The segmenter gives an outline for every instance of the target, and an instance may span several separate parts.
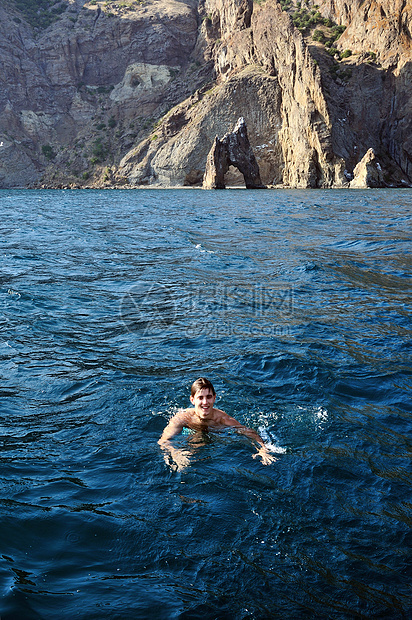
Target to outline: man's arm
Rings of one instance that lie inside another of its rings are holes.
[[[263,464],[267,465],[276,461],[277,459],[269,453],[265,444],[261,436],[255,431],[239,423],[237,420],[226,414],[225,413],[224,423],[228,426],[232,427],[241,434],[246,436],[256,442],[260,445],[258,452],[252,457],[254,458],[261,457]]]
[[[158,442],[160,446],[161,445],[167,442],[171,439],[177,435],[181,433],[184,427],[184,421],[181,414],[178,413],[174,416],[173,416],[165,428]]]
[[[179,413],[173,416],[163,431],[158,443],[171,457],[177,466],[177,470],[180,470],[189,465],[190,461],[187,455],[183,450],[175,448],[169,440],[181,433],[184,427],[184,421],[181,414]],[[165,456],[165,462],[169,465],[167,456]]]

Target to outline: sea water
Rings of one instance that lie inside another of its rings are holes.
[[[0,557],[0,613],[2,620],[60,619],[136,619],[411,618],[412,547],[411,268],[411,190],[249,191],[149,190],[0,191],[1,246]],[[268,466],[253,458],[257,447],[247,438],[231,433],[176,437],[174,447],[186,455],[189,465],[180,469],[156,442],[169,419],[179,408],[189,406],[190,384],[201,375],[215,383],[218,406],[262,435],[277,461]]]

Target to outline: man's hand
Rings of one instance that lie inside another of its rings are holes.
[[[267,465],[268,465],[277,461],[277,457],[276,459],[272,454],[270,454],[265,446],[262,446],[258,451],[256,454],[252,455],[253,458],[261,457],[262,461],[262,464]]]
[[[169,445],[165,445],[166,441],[162,446],[165,452],[164,457],[165,463],[172,468],[173,471],[181,471],[185,469],[190,464],[190,460],[188,451],[176,448],[170,445],[170,441],[166,443]],[[173,462],[173,464],[170,463],[170,458]]]

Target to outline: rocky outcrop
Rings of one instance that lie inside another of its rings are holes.
[[[340,63],[325,52],[325,47],[312,42],[309,46],[277,2],[270,0],[259,6],[247,0],[233,0],[222,5],[216,0],[207,0],[204,8],[207,13],[197,44],[197,51],[214,60],[217,79],[213,98],[202,95],[202,111],[195,116],[180,112],[181,128],[166,141],[164,131],[153,144],[144,146],[144,157],[139,160],[135,149],[133,166],[129,155],[122,161],[120,168],[132,184],[144,182],[172,185],[198,183],[215,134],[226,133],[234,121],[233,117],[245,115],[264,184],[293,187],[346,187],[356,165],[370,147],[380,154],[387,178],[395,185],[408,184],[411,179],[411,116],[407,109],[411,102],[411,89],[406,80],[408,65],[402,68],[403,80],[375,65],[373,53],[364,51]],[[340,23],[355,21],[365,3],[325,2],[319,4],[325,15]],[[250,109],[250,92],[245,89],[245,71],[254,78],[255,92],[252,96],[254,109]],[[262,85],[271,79],[272,104],[262,101]],[[221,113],[226,123],[222,132],[215,131],[216,117]],[[224,115],[225,101],[230,101],[233,114],[231,119]],[[264,122],[260,112],[264,107]]]
[[[324,16],[346,26],[346,30],[337,41],[337,48],[342,52],[349,50],[351,55],[345,63],[344,72],[352,72],[352,79],[343,81],[337,88],[335,83],[324,90],[327,97],[334,130],[334,150],[345,158],[349,171],[353,169],[370,147],[380,154],[381,161],[385,168],[388,184],[406,185],[412,182],[412,51],[412,2],[402,0],[357,0],[351,3],[344,0],[318,0],[319,9]]]
[[[261,73],[256,67],[249,67],[219,85],[207,86],[199,90],[182,104],[172,109],[155,128],[150,136],[127,154],[120,162],[118,172],[121,177],[126,178],[131,185],[178,186],[201,185],[207,158],[216,135],[224,135],[235,125],[242,111],[248,130],[248,136],[259,165],[262,184],[281,183],[282,177],[282,157],[277,138],[279,126],[280,93],[277,78]],[[238,185],[244,184],[243,176],[230,169],[226,177],[227,185]]]
[[[372,52],[378,61],[385,67],[393,66],[411,59],[412,5],[408,0],[357,0],[351,3],[340,0],[321,0],[319,3],[321,12],[341,24],[348,26],[339,41],[338,48],[343,49],[350,49],[354,52],[359,53]]]
[[[373,149],[369,149],[360,162],[356,166],[353,173],[354,177],[350,184],[350,188],[380,188],[385,186],[382,169]]]
[[[278,176],[284,185],[296,187],[326,187],[343,184],[343,163],[334,155],[331,142],[331,126],[327,105],[322,90],[320,74],[300,34],[294,27],[288,15],[282,11],[278,2],[268,0],[265,4],[255,7],[248,30],[244,28],[233,35],[219,47],[217,54],[217,69],[222,81],[245,65],[252,64],[260,66],[264,72],[278,79],[280,104],[277,125],[279,129],[277,138],[282,154],[282,161]]]
[[[335,22],[340,25],[346,25],[351,22],[364,0],[319,0],[317,3],[317,7],[325,17],[332,19]]]
[[[244,177],[245,184],[247,189],[259,189],[264,188],[260,177],[259,168],[248,138],[245,120],[241,116],[232,132],[227,134],[221,139],[216,136],[211,150],[208,155],[206,162],[206,167],[203,182],[203,189],[223,189],[226,187],[225,182],[225,176],[228,171],[230,166],[236,167]]]
[[[282,93],[280,142],[283,156],[283,185],[295,187],[339,187],[346,183],[343,174],[345,166],[343,160],[334,153],[332,141],[332,124],[326,99],[323,91],[320,71],[301,35],[292,24],[288,15],[281,11],[278,3],[269,1],[254,13],[252,21],[255,60],[277,76]]]

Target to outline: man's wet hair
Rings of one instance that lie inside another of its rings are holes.
[[[206,389],[210,390],[213,395],[216,395],[216,393],[211,381],[203,377],[200,377],[192,384],[191,389],[191,396],[194,397],[198,390]]]

